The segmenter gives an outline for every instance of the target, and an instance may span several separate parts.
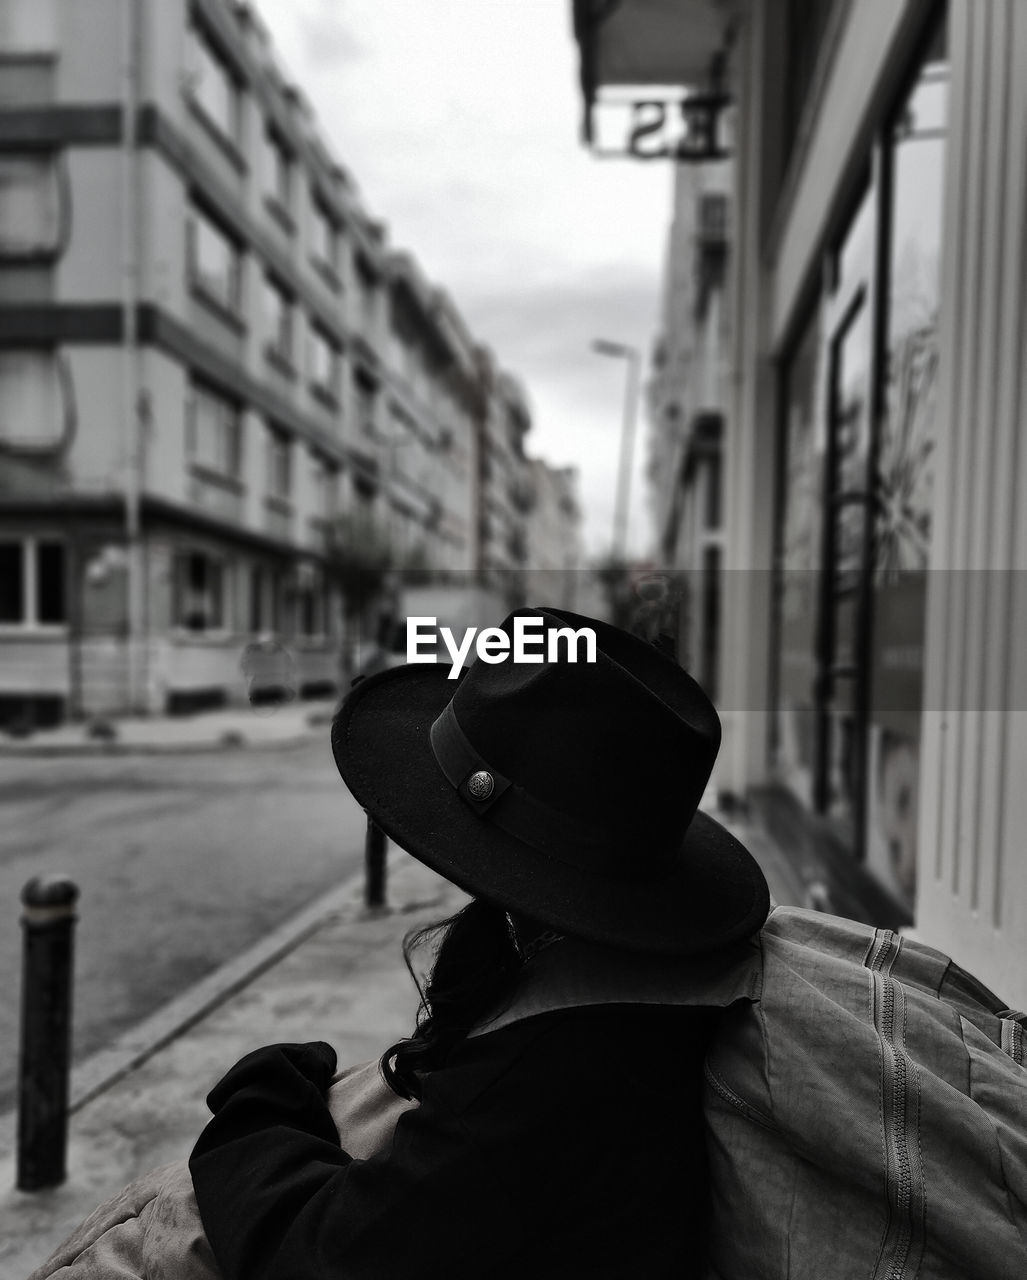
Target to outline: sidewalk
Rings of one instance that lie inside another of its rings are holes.
[[[340,1066],[377,1057],[388,1044],[413,1029],[418,997],[401,958],[401,939],[410,928],[448,916],[466,900],[462,893],[390,844],[388,854],[388,910],[369,914],[362,906],[362,875],[188,992],[73,1073],[67,1182],[52,1191],[25,1194],[14,1190],[13,1115],[0,1120],[0,1273],[8,1280],[23,1280],[97,1205],[142,1173],[187,1154],[208,1117],[203,1098],[224,1071],[248,1050],[269,1042],[325,1039],[337,1048]],[[802,887],[784,857],[758,830],[732,826],[762,864],[776,901],[797,902]]]
[[[323,737],[339,699],[296,700],[284,705],[245,706],[174,716],[117,717],[103,722],[113,736],[92,736],[89,722],[68,723],[52,729],[38,729],[25,738],[0,735],[0,756],[39,756],[185,752],[252,747],[282,748]]]
[[[341,887],[313,922],[298,919],[293,947],[267,968],[269,945],[264,943],[208,980],[192,1001],[186,996],[168,1016],[162,1044],[158,1018],[150,1033],[157,1046],[143,1062],[121,1074],[123,1063],[146,1052],[146,1035],[137,1032],[73,1073],[67,1181],[52,1191],[25,1193],[14,1190],[13,1116],[8,1118],[0,1168],[0,1274],[7,1280],[24,1280],[95,1206],[145,1171],[187,1155],[206,1120],[205,1094],[235,1060],[251,1049],[275,1041],[329,1040],[338,1050],[340,1066],[378,1056],[387,1045],[413,1028],[418,996],[401,958],[401,939],[409,929],[449,915],[465,901],[463,894],[401,852],[389,847],[388,911],[369,913],[361,906],[362,878]],[[104,1088],[104,1075],[116,1077]],[[188,1024],[176,1034],[175,1022]]]

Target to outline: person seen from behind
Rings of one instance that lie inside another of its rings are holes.
[[[351,1155],[325,1101],[337,1056],[324,1042],[261,1048],[233,1067],[207,1098],[214,1115],[194,1148],[189,1165],[204,1228],[225,1280],[389,1280],[395,1278],[702,1277],[707,1197],[702,1102],[704,1052],[718,1014],[707,996],[764,922],[770,906],[766,879],[744,845],[699,808],[719,748],[720,724],[714,708],[694,680],[653,646],[608,624],[558,610],[517,610],[501,626],[512,637],[516,617],[541,617],[545,629],[590,627],[596,634],[596,661],[570,661],[566,650],[537,662],[475,662],[453,683],[444,665],[408,665],[364,679],[347,696],[331,729],[335,761],[352,794],[395,843],[471,895],[463,911],[418,939],[436,947],[415,1030],[383,1053],[380,1068],[391,1095],[413,1100],[378,1153],[362,1159]]]

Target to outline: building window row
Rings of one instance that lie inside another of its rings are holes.
[[[241,494],[244,484],[243,407],[239,401],[201,381],[194,381],[189,395],[186,424],[186,456],[189,464],[220,488],[229,488]],[[295,458],[293,438],[287,430],[273,423],[266,425],[264,494],[267,508],[267,531],[285,539],[293,533],[292,522],[295,487]],[[338,513],[339,493],[339,466],[336,461],[314,450],[308,450],[309,478],[304,484],[306,517],[322,532]]]
[[[0,627],[21,629],[62,628],[67,624],[67,561],[65,544],[55,539],[27,537],[0,539]],[[322,638],[332,633],[332,591],[322,572],[313,565],[299,565],[287,573],[256,565],[250,568],[248,621],[252,632],[283,632],[311,639]],[[230,557],[194,549],[182,549],[174,554],[172,577],[172,616],[174,627],[193,633],[224,633],[232,629],[235,610],[237,577],[241,569]]]
[[[206,126],[212,128],[219,141],[227,143],[241,156],[243,147],[243,84],[229,57],[217,41],[200,26],[195,26],[192,33],[193,61],[189,82],[191,99]],[[273,122],[265,121],[261,130],[259,159],[261,188],[270,211],[290,235],[297,226],[298,162],[293,148]],[[338,288],[341,224],[313,183],[310,188],[310,249],[312,261],[327,275],[333,287]]]
[[[244,246],[217,218],[195,200],[190,207],[187,224],[187,264],[191,288],[240,328],[244,323],[243,270]],[[296,362],[296,319],[297,303],[293,292],[273,274],[265,274],[262,280],[263,310],[268,356],[292,373]],[[308,365],[311,388],[322,401],[328,400],[332,408],[337,407],[340,388],[341,342],[320,319],[312,316],[309,323]]]
[[[228,555],[183,548],[174,554],[172,616],[175,628],[198,635],[224,635],[245,625],[255,635],[271,633],[321,641],[334,633],[333,591],[322,571],[312,564],[300,563],[287,570],[261,565],[244,566]]]

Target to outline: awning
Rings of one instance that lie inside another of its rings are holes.
[[[584,132],[586,141],[592,141],[591,115],[598,90],[607,86],[639,86],[656,85],[700,89],[707,85],[715,56],[724,51],[731,28],[746,0],[573,0],[574,33],[580,49],[580,75],[585,107]]]

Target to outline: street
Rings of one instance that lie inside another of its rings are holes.
[[[20,892],[31,876],[65,872],[78,884],[81,893],[75,941],[74,1060],[82,1060],[358,869],[363,853],[364,818],[339,778],[325,740],[283,750],[197,752],[193,754],[4,759],[0,765],[0,962],[8,976],[0,1006],[0,1112],[13,1104],[16,1087],[21,967]]]

